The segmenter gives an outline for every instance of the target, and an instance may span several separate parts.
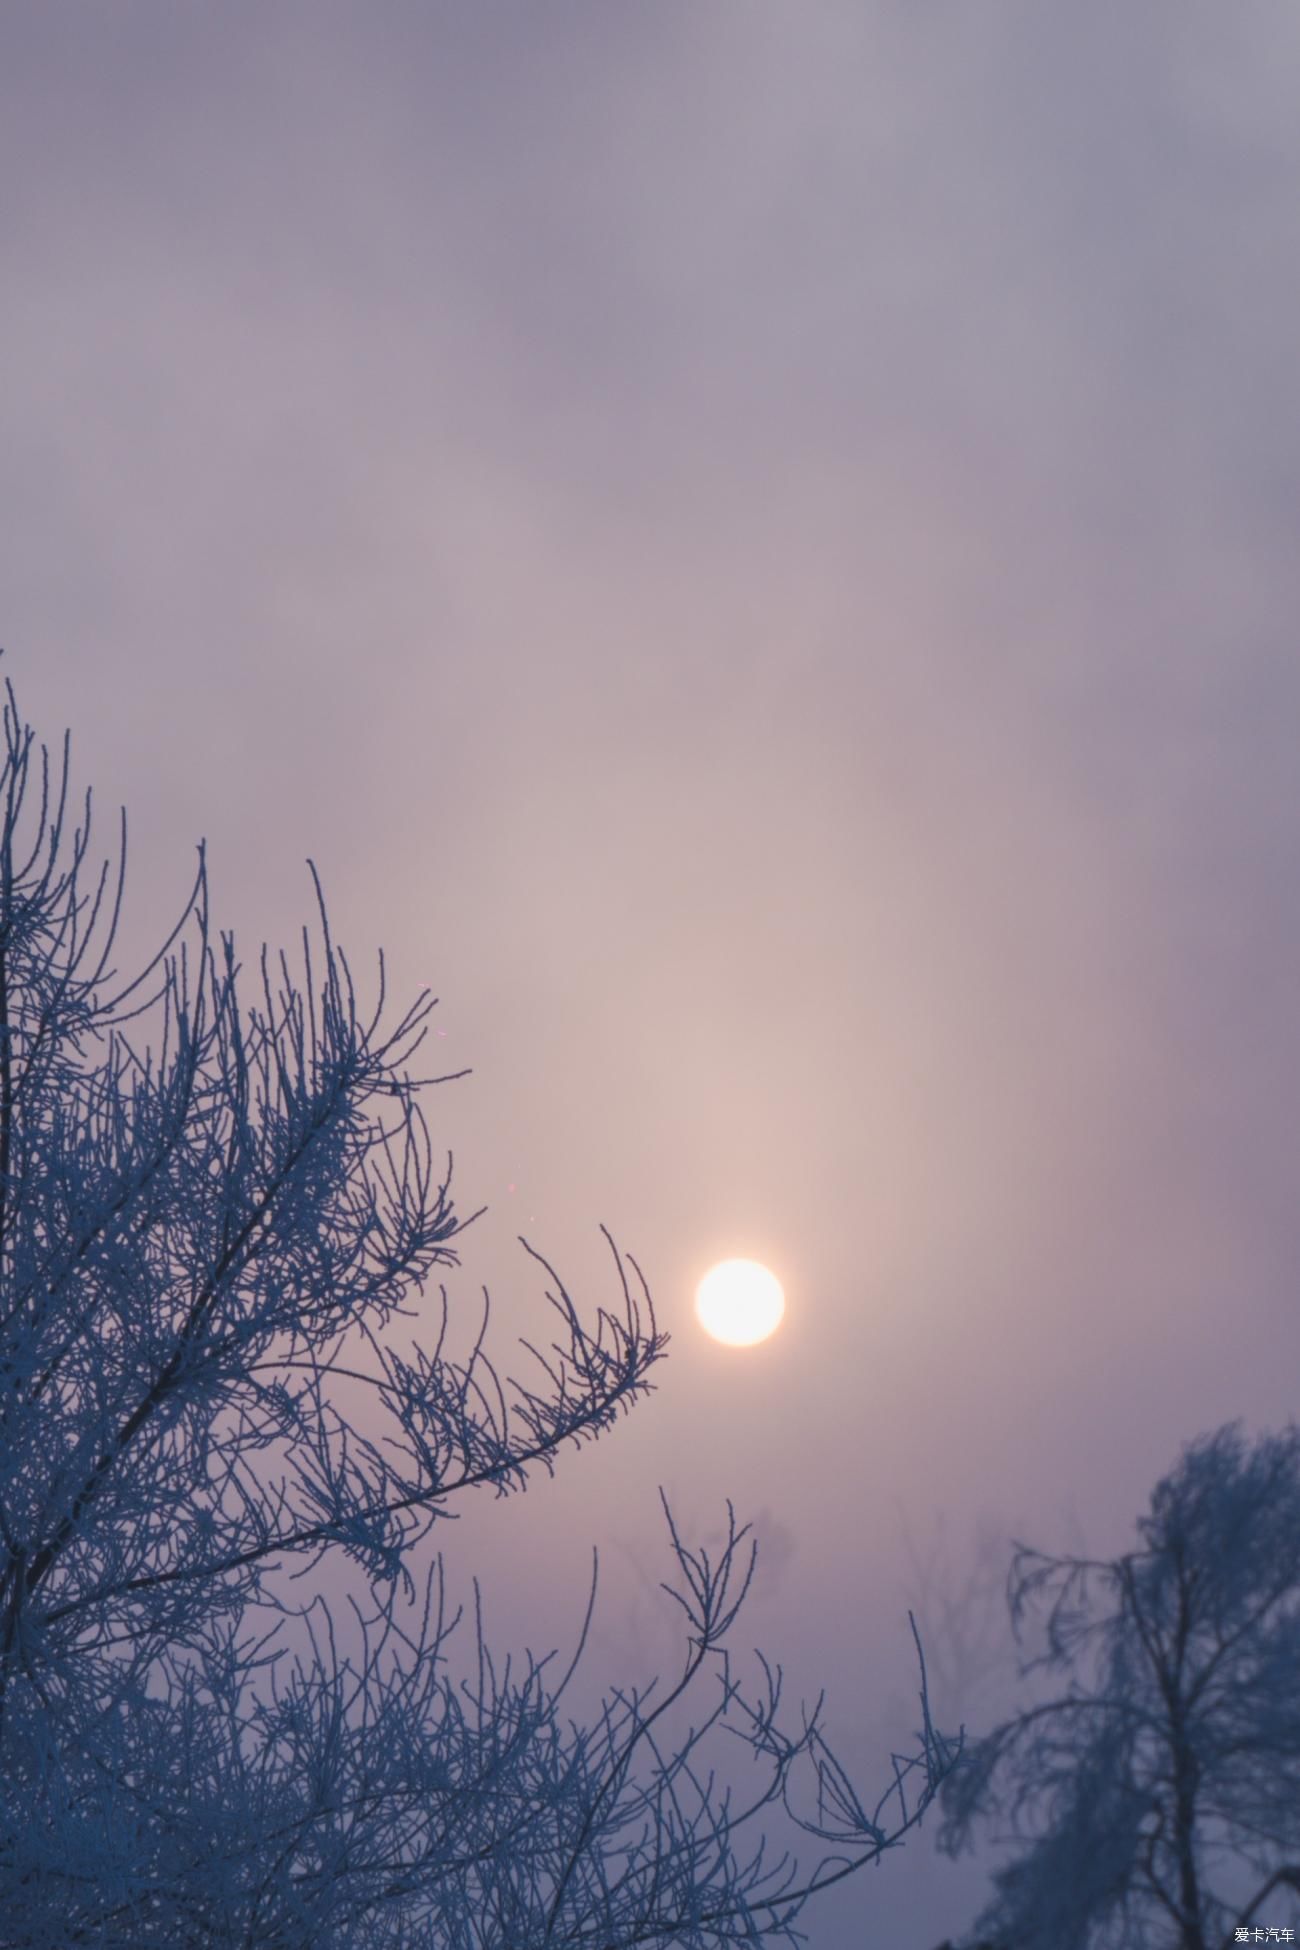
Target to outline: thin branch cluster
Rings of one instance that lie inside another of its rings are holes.
[[[666,1688],[615,1692],[588,1726],[567,1720],[552,1659],[494,1662],[476,1605],[467,1677],[456,1678],[441,1557],[417,1565],[417,1547],[460,1492],[517,1490],[566,1445],[599,1437],[646,1392],[665,1345],[641,1271],[610,1242],[620,1298],[587,1325],[551,1265],[522,1241],[548,1278],[554,1332],[516,1381],[503,1380],[486,1352],[487,1293],[465,1359],[448,1350],[454,1310],[441,1286],[434,1337],[397,1352],[396,1318],[427,1319],[426,1283],[457,1260],[458,1220],[425,1123],[411,1066],[434,1002],[426,992],[389,1032],[384,997],[365,1020],[317,883],[318,940],[302,933],[302,981],[264,949],[250,977],[210,922],[205,854],[179,924],[145,971],[123,986],[108,963],[123,899],[125,816],[118,865],[86,880],[91,801],[72,825],[66,738],[60,768],[39,752],[7,686],[0,842],[0,1943],[8,1950],[147,1950],[150,1945],[274,1950],[589,1950],[796,1941],[796,1921],[815,1892],[875,1859],[918,1821],[958,1754],[931,1726],[922,1670],[921,1745],[869,1811],[823,1738],[819,1705],[789,1734],[780,1728],[781,1670],[767,1666],[752,1698],[734,1675],[726,1643],[754,1567],[735,1517],[715,1558],[684,1543],[665,1504],[685,1635],[681,1674]],[[770,1810],[831,1849],[808,1875],[741,1832]],[[334,1614],[296,1581],[330,1552],[347,1556],[369,1596]],[[748,1794],[724,1783],[707,1751],[716,1730],[735,1735]],[[683,1735],[669,1729],[703,1687],[706,1709]]]

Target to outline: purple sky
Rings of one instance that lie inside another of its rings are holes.
[[[665,1644],[641,1586],[665,1573],[655,1485],[707,1528],[730,1493],[773,1545],[746,1631],[830,1708],[871,1784],[913,1695],[898,1500],[919,1540],[943,1513],[960,1564],[983,1517],[1050,1547],[1116,1548],[1185,1439],[1234,1416],[1275,1427],[1295,1409],[1300,1131],[1300,384],[1300,8],[1291,0],[934,4],[932,0],[475,0],[475,4],[0,4],[0,636],[20,703],[94,787],[106,847],[122,800],[133,822],[126,959],[176,913],[206,834],[220,924],[291,945],[310,908],[309,853],[356,967],[384,945],[400,996],[433,986],[440,1067],[475,1070],[430,1100],[433,1136],[455,1148],[461,1209],[487,1202],[453,1294],[492,1284],[503,1356],[543,1303],[514,1233],[522,1229],[593,1303],[610,1291],[602,1219],[643,1264],[674,1343],[656,1394],[615,1434],[513,1504],[481,1503],[445,1534],[454,1582],[481,1571],[496,1639],[569,1640],[593,1540],[610,1572],[594,1668],[617,1679],[628,1643]],[[924,1835],[814,1930],[815,1950],[930,1943],[968,1917],[980,1878],[938,1863]],[[787,1325],[766,1347],[735,1354],[703,1342],[690,1313],[694,1280],[728,1252],[766,1259],[787,1285]]]

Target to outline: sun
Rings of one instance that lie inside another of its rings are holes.
[[[786,1310],[782,1286],[770,1269],[749,1259],[729,1259],[714,1266],[699,1283],[696,1293],[696,1314],[702,1326],[715,1339],[729,1346],[750,1346],[767,1339],[778,1327]]]

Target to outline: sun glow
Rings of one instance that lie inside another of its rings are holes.
[[[696,1314],[701,1324],[713,1338],[729,1346],[750,1346],[767,1339],[779,1326],[785,1311],[784,1292],[774,1273],[756,1261],[733,1258],[715,1265],[701,1280],[696,1290]]]

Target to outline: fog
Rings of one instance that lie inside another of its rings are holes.
[[[131,825],[123,965],[175,919],[206,837],[219,925],[291,947],[312,912],[311,857],[364,990],[382,944],[396,1001],[433,988],[435,1067],[473,1072],[430,1093],[428,1117],[472,1226],[451,1291],[469,1330],[486,1282],[503,1369],[546,1308],[522,1232],[590,1308],[617,1292],[602,1222],[643,1269],[672,1342],[652,1399],[517,1500],[477,1500],[443,1531],[450,1583],[480,1578],[494,1642],[572,1643],[596,1545],[602,1566],[590,1685],[675,1659],[660,1484],[685,1526],[717,1531],[728,1495],[760,1536],[760,1576],[739,1630],[816,1697],[867,1787],[915,1723],[917,1564],[942,1543],[953,1589],[1017,1536],[1115,1551],[1186,1439],[1231,1417],[1277,1427],[1295,1407],[1300,974],[1297,597],[1300,12],[1292,5],[803,4],[277,5],[0,6],[0,228],[4,257],[0,462],[3,671],[51,744],[71,725],[77,779],[93,784],[105,851],[123,802]],[[985,1868],[935,1858],[930,1826],[810,1918],[812,1949],[933,1944],[976,1910]],[[786,1286],[786,1322],[759,1348],[727,1350],[700,1334],[691,1295],[707,1265],[734,1252],[765,1261]],[[936,1713],[979,1715],[1007,1680],[975,1662]]]

